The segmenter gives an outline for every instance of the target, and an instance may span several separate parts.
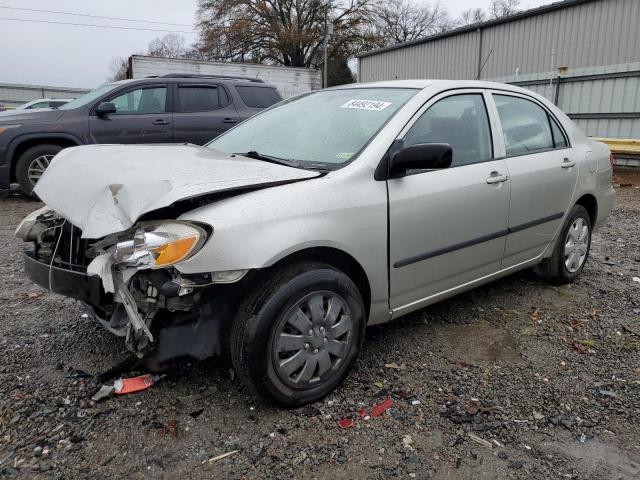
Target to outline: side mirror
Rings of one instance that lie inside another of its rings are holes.
[[[100,117],[104,117],[110,114],[113,114],[117,112],[117,109],[114,103],[110,102],[101,102],[98,106],[95,111],[97,116]]]
[[[392,174],[403,173],[408,169],[442,169],[450,167],[452,160],[452,149],[451,145],[444,143],[424,143],[407,146],[401,149],[392,155],[390,159],[390,171]]]

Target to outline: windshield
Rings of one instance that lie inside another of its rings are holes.
[[[110,83],[102,86],[79,97],[65,104],[58,107],[58,109],[63,110],[67,110],[77,108],[85,105],[91,102],[112,90],[121,85],[117,83]]]
[[[286,101],[253,117],[207,144],[209,148],[220,150],[227,153],[251,153],[285,160],[299,162],[302,167],[320,164],[327,168],[335,168],[352,160],[387,121],[418,90],[395,88],[356,88],[358,89],[325,90],[312,93]]]

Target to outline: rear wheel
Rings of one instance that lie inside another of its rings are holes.
[[[328,265],[305,262],[277,270],[266,282],[256,287],[241,306],[231,331],[231,355],[234,368],[242,380],[270,402],[285,406],[297,406],[320,399],[333,390],[347,375],[354,362],[362,343],[365,325],[364,307],[360,292],[348,276]]]
[[[546,259],[535,268],[536,273],[546,280],[556,283],[569,283],[576,279],[582,271],[588,257],[591,241],[592,227],[590,215],[582,205],[575,205],[568,216],[557,239],[552,256]]]
[[[61,146],[52,144],[44,144],[31,147],[21,154],[16,165],[16,178],[23,192],[29,195],[33,195],[33,189],[41,177],[55,155],[63,149]]]

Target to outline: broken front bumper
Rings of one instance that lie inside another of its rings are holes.
[[[32,281],[42,287],[63,295],[72,298],[88,303],[94,306],[99,306],[113,302],[113,296],[103,290],[100,277],[96,276],[90,276],[85,273],[57,267],[39,260],[35,256],[34,252],[26,251],[23,254],[25,272]]]
[[[186,357],[197,360],[201,360],[221,353],[221,326],[225,318],[232,314],[231,306],[233,302],[229,292],[232,288],[224,285],[216,288],[210,287],[206,292],[211,301],[189,303],[196,297],[202,296],[204,292],[173,299],[174,303],[158,308],[154,330],[154,338],[146,349],[131,348],[131,332],[127,333],[125,328],[130,321],[123,305],[112,294],[105,291],[99,276],[55,266],[37,258],[33,251],[25,251],[23,255],[25,272],[32,281],[42,287],[62,295],[79,300],[92,307],[96,319],[106,328],[114,334],[127,337],[127,347],[140,357],[144,356],[148,367],[160,370],[164,363],[177,358]],[[131,308],[138,312],[140,299],[136,301],[131,300]],[[174,302],[181,301],[182,305]]]

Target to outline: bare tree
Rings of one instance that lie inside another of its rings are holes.
[[[207,58],[215,60],[248,61],[299,67],[318,67],[320,60],[325,28],[324,23],[326,17],[333,27],[329,53],[331,58],[340,58],[353,53],[353,49],[362,44],[363,30],[374,17],[374,7],[378,0],[199,0],[198,14],[199,18],[200,39],[199,48]]]
[[[496,19],[515,14],[519,11],[520,0],[492,0],[489,9],[489,14],[491,18]]]
[[[487,16],[485,11],[480,8],[473,8],[467,10],[462,13],[459,19],[458,24],[463,25],[470,25],[483,22],[487,20]]]
[[[441,32],[450,27],[449,13],[439,3],[427,4],[417,4],[409,0],[388,0],[379,6],[376,24],[382,46],[406,42]]]
[[[175,33],[170,33],[160,37],[159,37],[150,42],[148,48],[148,55],[152,56],[170,58],[182,58],[188,51],[188,50],[185,44],[185,40],[183,36]]]
[[[122,57],[116,57],[110,60],[109,69],[111,73],[107,80],[108,82],[112,82],[125,79],[127,78],[127,71],[128,65],[126,59]]]

